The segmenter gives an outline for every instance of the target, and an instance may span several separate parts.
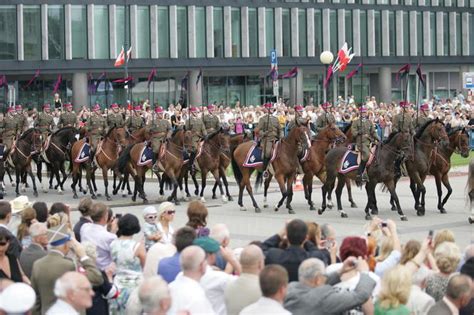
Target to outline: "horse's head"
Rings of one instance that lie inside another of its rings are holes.
[[[459,153],[462,157],[466,158],[469,157],[470,151],[469,140],[469,136],[465,128],[463,128],[456,131],[451,135],[450,134],[449,139],[450,143],[454,145],[454,147],[455,151]]]
[[[330,124],[323,128],[320,132],[320,134],[330,142],[341,143],[345,141],[346,139],[346,135],[334,124]]]
[[[182,131],[183,133],[183,146],[186,151],[191,152],[192,152],[193,147],[192,132],[188,130],[189,131]]]
[[[230,151],[230,136],[227,130],[221,128],[221,130],[217,133],[216,138],[217,142],[217,146],[218,146],[220,151],[222,151],[226,153],[229,153]]]
[[[290,142],[292,142],[297,144],[303,151],[310,147],[311,146],[311,142],[309,134],[309,129],[305,126],[298,126],[300,127],[293,128],[288,136],[289,143]],[[298,152],[299,155],[303,152]]]
[[[112,138],[113,136],[114,141],[122,147],[124,147],[123,148],[127,146],[127,141],[126,132],[125,128],[114,128]]]
[[[389,136],[384,142],[384,144],[389,146],[393,149],[391,151],[399,153],[405,157],[412,157],[413,153],[412,138],[411,134],[407,132],[394,132],[389,135]]]
[[[450,141],[446,132],[445,125],[437,118],[428,122],[423,126],[421,128],[421,137],[426,136],[428,136],[432,142],[446,141]]]
[[[42,142],[46,139],[42,139],[42,136],[40,130],[36,128],[32,128],[32,132],[31,132],[29,137],[26,137],[26,140],[30,142],[32,145],[32,152],[40,152],[42,148]]]

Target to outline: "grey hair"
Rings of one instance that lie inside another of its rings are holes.
[[[330,235],[330,225],[326,223],[321,226],[321,239],[323,240],[327,239]]]
[[[54,295],[58,298],[65,298],[68,292],[74,289],[76,285],[73,281],[65,281],[68,279],[64,279],[64,275],[56,280],[54,287]]]
[[[298,275],[299,281],[304,283],[312,280],[317,276],[321,275],[325,273],[325,266],[323,262],[319,259],[315,258],[310,258],[305,260],[301,263],[301,264],[298,269]]]
[[[38,236],[47,232],[47,225],[44,223],[38,222],[34,222],[29,228],[29,233],[32,238]]]
[[[474,257],[474,244],[471,244],[467,246],[464,251],[464,261],[466,261],[472,257]]]
[[[193,245],[187,247],[181,252],[180,259],[180,265],[183,272],[196,271],[198,270],[200,265],[205,258],[206,256],[204,250],[197,246]]]
[[[225,224],[221,223],[220,223],[213,226],[210,231],[210,235],[209,236],[221,244],[226,238],[229,239],[230,239],[230,233],[228,228]]]
[[[421,287],[423,283],[433,272],[425,266],[423,264],[416,272],[412,274],[412,284],[416,285],[420,287]]]
[[[160,302],[164,299],[170,297],[170,292],[168,288],[168,284],[163,280],[161,276],[152,276],[152,277],[145,279],[140,285],[138,289],[138,295],[142,308],[145,313],[151,313],[155,310],[160,308]]]
[[[81,243],[83,246],[85,250],[86,254],[91,260],[95,262],[97,258],[97,246],[91,242],[87,241],[85,241]]]

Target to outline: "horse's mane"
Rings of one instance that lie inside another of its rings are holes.
[[[415,138],[420,138],[423,134],[426,128],[430,125],[437,122],[441,122],[442,123],[439,119],[433,119],[428,121],[422,126],[421,126],[417,133],[416,132]]]
[[[71,126],[68,126],[64,127],[60,129],[59,129],[52,134],[52,135],[56,135],[66,131],[73,130],[73,131],[78,129],[74,128],[76,127]]]
[[[352,126],[352,120],[348,125],[344,126],[341,130],[344,134],[349,131]]]
[[[389,136],[388,138],[383,141],[383,144],[387,144],[391,142],[392,140],[399,132],[392,132]]]
[[[29,129],[22,133],[22,134],[19,139],[20,140],[24,139],[25,138],[31,134],[31,133],[36,131],[39,132],[39,129],[35,128],[31,128]]]
[[[110,128],[106,135],[105,134],[105,138],[108,138],[113,130],[117,128],[115,126],[111,128]]]
[[[180,131],[184,129],[179,128],[175,128],[177,129],[174,129],[171,136],[173,137],[177,135],[176,134]]]
[[[468,135],[467,130],[463,127],[455,127],[448,131],[448,137],[452,136],[453,135],[459,131],[463,131],[461,132],[465,134]]]

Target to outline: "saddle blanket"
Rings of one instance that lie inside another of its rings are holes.
[[[74,162],[78,163],[82,163],[90,159],[90,147],[89,143],[85,142],[84,143],[79,151],[79,152],[74,161]]]
[[[5,145],[1,144],[0,145],[0,159],[3,159],[5,150]]]
[[[249,150],[243,164],[244,167],[258,167],[263,166],[263,155],[262,148],[257,145],[255,142]],[[279,143],[279,141],[277,141],[274,145],[272,149],[272,156],[270,162],[271,163],[276,158],[276,154]]]
[[[358,169],[360,161],[359,160],[359,154],[357,151],[353,151],[349,149],[348,149],[342,159],[340,167],[338,171],[339,173],[344,174],[348,173],[354,170]],[[375,155],[373,150],[372,150],[369,156],[368,163],[367,161],[366,167],[368,167],[372,162]]]
[[[45,151],[49,148],[51,137],[51,135],[49,135],[46,139],[43,145],[43,151]]]
[[[144,166],[152,163],[153,161],[153,152],[152,148],[148,146],[144,146],[140,155],[140,158],[138,162],[137,163],[138,166]]]

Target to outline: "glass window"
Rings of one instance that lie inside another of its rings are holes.
[[[232,41],[232,57],[240,57],[241,55],[241,23],[240,8],[232,8],[231,13],[231,27],[232,37],[231,35]]]
[[[437,55],[436,46],[437,48],[436,41],[436,29],[437,31],[436,22],[436,16],[435,12],[430,12],[430,29],[431,49],[431,54],[432,56],[436,56]]]
[[[48,47],[49,59],[64,59],[64,48],[65,32],[64,13],[64,9],[62,5],[48,5]]]
[[[389,0],[377,0],[377,4],[383,4],[384,5],[389,4]]]
[[[108,9],[107,5],[94,5],[94,33],[95,55],[95,59],[109,59],[109,26]],[[125,50],[129,49],[127,47]]]
[[[329,30],[330,30],[328,35],[330,36],[330,51],[334,53],[337,53],[338,49],[338,38],[337,33],[338,35],[337,23],[337,19],[336,10],[330,10],[330,16],[329,14],[330,22],[330,26]]]
[[[195,20],[196,42],[196,57],[201,58],[205,58],[206,56],[206,15],[205,8],[203,7],[196,7],[195,10]]]
[[[449,56],[449,24],[448,13],[444,12],[443,15],[443,40],[444,52],[444,56]]]
[[[17,59],[17,32],[16,27],[17,23],[16,14],[16,5],[5,5],[0,7],[0,60]]]
[[[381,28],[382,30],[381,21],[381,15],[380,11],[376,11],[374,12],[375,38],[375,56],[381,56],[382,54],[382,47]]]
[[[307,33],[306,14],[306,10],[304,9],[299,9],[298,14],[298,22],[299,26],[298,30],[299,36],[299,57],[303,57],[307,56]]]
[[[315,12],[314,19],[315,40],[315,56],[319,56],[321,54],[322,50],[322,19],[321,10],[315,9],[314,12]]]
[[[353,46],[353,25],[352,14],[352,10],[345,10],[345,40],[347,43],[349,48]]]
[[[136,58],[150,58],[150,14],[148,6],[138,6],[137,9],[137,49]]]
[[[266,44],[267,56],[271,55],[270,54],[270,51],[275,48],[275,27],[274,16],[274,12],[273,8],[266,8],[265,11],[265,32]]]
[[[115,25],[116,31],[116,44],[115,51],[117,56],[120,52],[123,46],[125,50],[130,44],[130,35],[129,10],[128,6],[126,11],[124,6],[116,6],[116,21]]]
[[[403,35],[403,40],[404,56],[409,56],[410,48],[409,36],[410,32],[410,28],[408,12],[402,12],[403,24],[403,29],[404,31],[402,37]]]
[[[245,104],[245,77],[243,76],[230,76],[228,77],[227,78],[227,99],[225,104],[229,104],[230,106],[235,107],[236,103],[239,102],[242,104]]]
[[[223,11],[222,7],[214,7],[213,11],[214,25],[214,56],[217,57],[223,57],[224,55],[224,41],[223,20]]]
[[[469,17],[470,30],[469,31],[470,37],[469,41],[470,45],[469,50],[471,56],[473,56],[474,54],[474,15],[472,12]]]
[[[361,52],[362,56],[367,56],[368,43],[367,34],[367,13],[365,10],[361,10],[360,13],[360,38]]]
[[[262,104],[261,100],[262,90],[261,88],[263,84],[262,80],[263,79],[258,76],[247,76],[246,79],[246,93],[245,97],[246,101],[246,105],[253,105]]]
[[[290,13],[289,9],[284,8],[283,10],[282,8],[282,23],[283,52],[282,56],[291,56],[291,28],[290,17]]]
[[[258,55],[258,29],[257,12],[256,8],[249,8],[248,10],[249,28],[248,26],[249,40],[249,56],[252,57],[257,57]]]
[[[462,24],[461,15],[460,13],[456,13],[456,39],[457,55],[460,56],[462,55]]]
[[[178,48],[178,58],[187,58],[188,54],[188,39],[187,16],[187,7],[183,6],[178,6],[177,9],[177,26]]]
[[[87,59],[87,13],[86,6],[82,5],[71,5],[71,25],[72,47],[72,59],[76,58]]]
[[[167,6],[159,6],[158,9],[158,48],[158,52],[159,58],[169,58],[170,54],[170,43],[169,20],[169,11]]]
[[[42,55],[41,28],[41,14],[39,5],[24,5],[23,11],[24,29],[24,60],[41,60]]]
[[[423,19],[422,14],[421,12],[417,12],[417,55],[422,57],[423,53],[424,40],[423,35]]]
[[[395,13],[392,11],[390,11],[389,14],[389,52],[390,56],[395,56],[396,54],[396,32],[395,17]]]

